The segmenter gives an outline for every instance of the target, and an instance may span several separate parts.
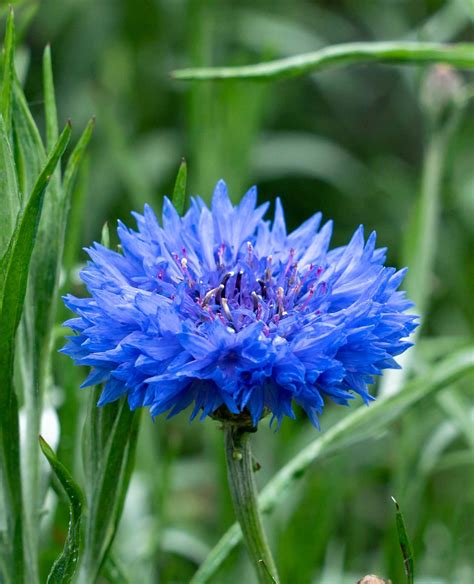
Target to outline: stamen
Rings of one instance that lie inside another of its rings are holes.
[[[313,297],[315,290],[314,286],[311,286],[308,292],[308,294],[304,302],[301,307],[301,310],[305,309],[308,305],[311,300],[312,296]]]
[[[298,268],[298,264],[299,263],[295,262],[292,267],[292,272],[288,283],[290,288],[292,286],[295,284],[298,271],[297,268]]]
[[[265,282],[261,279],[258,279],[257,281],[261,288],[262,296],[263,298],[267,298],[267,290]]]
[[[226,298],[226,286],[229,279],[233,276],[234,276],[234,272],[233,271],[229,271],[231,272],[226,273],[221,283],[221,284],[223,287],[222,293],[221,294],[222,298]]]
[[[259,300],[257,295],[255,291],[252,291],[251,295],[253,302],[253,309],[255,312],[258,311],[259,304]]]
[[[272,261],[272,257],[270,254],[267,258],[267,267],[265,271],[265,280],[269,282],[270,280],[271,282],[272,274],[271,267]]]
[[[220,284],[217,289],[216,295],[215,296],[216,304],[220,304],[221,303],[221,299],[222,293],[224,290],[224,285],[222,284]]]
[[[219,267],[223,267],[223,256],[225,249],[225,244],[221,244],[219,247],[217,254],[218,256],[218,263]]]
[[[208,291],[205,295],[202,301],[202,306],[205,307],[210,301],[213,296],[218,294],[223,288],[223,287],[222,283],[221,285]]]
[[[251,242],[249,240],[247,243],[248,258],[247,259],[249,264],[251,264],[253,256],[253,246]]]
[[[183,257],[180,262],[181,268],[183,275],[187,277],[189,287],[192,288],[195,284],[191,276],[187,266],[188,262],[188,260],[187,259]]]
[[[224,313],[227,319],[235,326],[233,316],[230,310],[228,305],[227,300],[225,297],[221,297],[221,305]]]
[[[237,290],[239,294],[241,290],[241,284],[242,280],[243,272],[244,271],[240,270],[237,275],[236,280],[236,285],[235,283],[236,290]]]
[[[285,268],[284,275],[286,276],[290,268],[293,264],[293,260],[295,255],[295,250],[292,248],[291,248],[289,253],[289,257]]]
[[[283,302],[284,295],[284,291],[282,287],[278,287],[277,291],[277,295],[278,309],[279,316],[283,316],[287,315]]]

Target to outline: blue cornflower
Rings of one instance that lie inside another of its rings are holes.
[[[332,221],[320,227],[321,213],[316,214],[288,235],[281,204],[277,199],[273,224],[263,219],[269,203],[256,207],[257,191],[253,187],[236,207],[230,202],[224,181],[216,186],[210,210],[200,198],[193,198],[188,212],[180,218],[170,201],[165,198],[161,227],[152,209],[146,205],[143,215],[134,214],[139,230],[134,232],[119,221],[118,232],[122,252],[113,251],[98,244],[87,250],[91,260],[80,274],[91,296],[82,299],[69,295],[63,300],[77,316],[64,324],[75,332],[63,350],[78,364],[93,368],[82,387],[105,383],[98,405],[103,405],[126,395],[131,409],[148,405],[153,417],[166,411],[173,415],[193,404],[191,419],[197,415],[250,414],[254,426],[268,410],[279,423],[285,415],[294,418],[293,403],[300,405],[316,426],[326,398],[345,406],[356,392],[366,403],[373,399],[366,387],[386,368],[399,367],[393,358],[411,346],[406,339],[416,326],[416,316],[404,313],[412,304],[398,288],[406,272],[385,266],[385,249],[377,249],[375,232],[365,241],[362,227],[358,228],[348,245],[329,250]]]

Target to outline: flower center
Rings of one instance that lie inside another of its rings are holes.
[[[195,300],[204,320],[219,318],[228,326],[236,331],[256,321],[263,321],[267,326],[276,325],[294,311],[301,312],[311,306],[314,311],[314,300],[326,292],[324,282],[318,282],[324,268],[311,265],[300,271],[295,258],[295,250],[290,250],[288,260],[284,262],[274,262],[272,256],[257,260],[253,254],[245,261],[239,261],[235,270],[225,271],[222,265],[213,278],[217,285],[199,292]]]

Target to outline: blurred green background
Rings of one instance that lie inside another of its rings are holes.
[[[441,86],[428,79],[430,69],[373,65],[336,70],[271,84],[246,82],[190,83],[172,81],[168,73],[176,67],[249,63],[301,53],[343,41],[404,39],[452,42],[474,40],[471,0],[335,0],[331,1],[275,0],[45,0],[41,3],[21,2],[16,8],[21,41],[17,64],[26,79],[26,93],[33,113],[42,116],[41,62],[44,45],[51,43],[60,123],[71,117],[78,133],[92,114],[98,120],[86,167],[77,190],[67,240],[65,277],[80,291],[75,269],[86,259],[81,247],[98,238],[104,221],[113,226],[118,217],[131,224],[130,210],[141,210],[146,201],[159,210],[163,194],[170,194],[181,156],[188,161],[189,192],[209,200],[216,179],[225,178],[236,201],[251,184],[258,184],[260,201],[282,196],[290,229],[318,210],[335,221],[334,245],[344,243],[360,223],[378,232],[379,244],[389,247],[389,263],[400,267],[413,256],[410,244],[431,140],[457,106],[442,102],[442,94],[472,86],[473,78],[465,73],[441,75]],[[414,546],[419,584],[474,583],[472,518],[474,509],[474,412],[472,377],[414,408],[403,419],[359,444],[338,452],[314,466],[267,524],[283,583],[352,584],[365,573],[379,573],[399,584],[404,579],[390,494],[400,501]],[[152,423],[147,414],[142,416],[136,467],[114,551],[117,564],[130,583],[185,582],[234,518],[226,485],[221,431],[213,421],[189,424],[186,415]],[[440,171],[440,213],[433,239],[434,269],[426,290],[427,310],[414,368],[422,372],[429,362],[472,337],[474,282],[474,121],[472,101],[446,139]],[[59,457],[81,477],[78,448],[87,394],[77,389],[84,373],[73,368],[66,357],[58,356],[55,363],[58,384],[45,399],[58,411],[60,424]],[[297,422],[285,421],[277,434],[262,424],[254,447],[262,468],[257,477],[261,486],[316,434],[302,415]],[[42,557],[45,571],[61,549],[68,522],[67,506],[59,501],[45,520]],[[255,581],[241,546],[226,561],[214,582]],[[328,406],[321,420],[322,432],[347,413],[345,409]]]

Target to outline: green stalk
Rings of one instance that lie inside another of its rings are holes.
[[[243,66],[191,68],[173,71],[171,75],[174,79],[185,80],[211,80],[234,79],[270,80],[293,77],[312,73],[331,68],[369,62],[420,64],[437,63],[445,63],[457,67],[469,69],[474,68],[474,52],[472,43],[454,44],[402,41],[390,42],[361,42],[333,45],[308,53],[272,61]]]
[[[275,563],[270,550],[263,527],[258,505],[257,492],[254,478],[253,462],[249,435],[246,430],[231,423],[225,423],[224,427],[225,437],[225,447],[228,478],[234,509],[242,531],[243,536],[250,558],[254,565],[260,583],[278,583],[279,579]]]

